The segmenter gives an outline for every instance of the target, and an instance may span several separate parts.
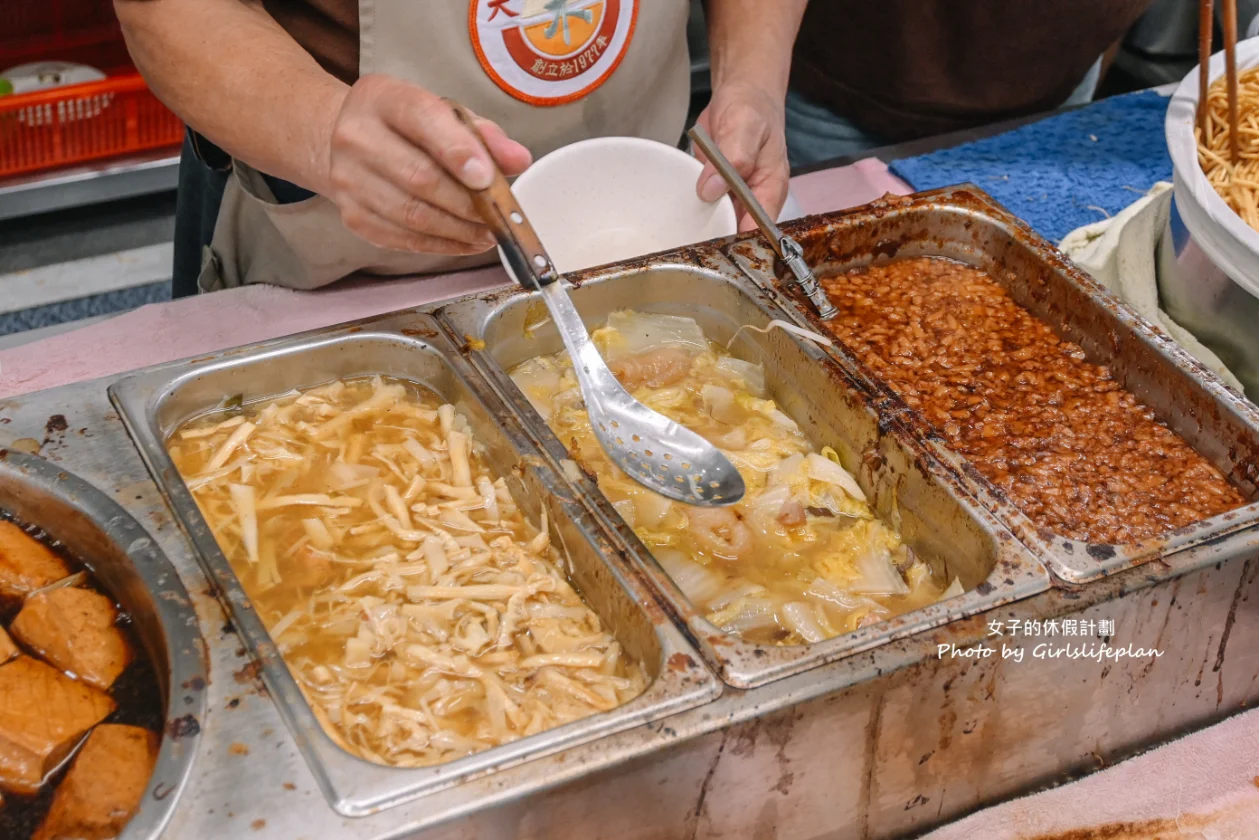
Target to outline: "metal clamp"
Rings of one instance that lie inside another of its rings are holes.
[[[825,294],[812,271],[804,260],[803,249],[790,237],[783,234],[744,180],[729,162],[703,127],[697,124],[687,134],[709,160],[756,222],[761,231],[788,267],[820,318],[827,320],[833,318],[837,311]]]
[[[831,302],[812,271],[803,258],[803,250],[799,244],[789,236],[784,235],[780,238],[778,250],[784,261],[795,277],[798,284],[822,319],[829,320],[837,314],[837,310]]]

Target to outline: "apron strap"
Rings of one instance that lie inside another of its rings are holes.
[[[189,126],[187,134],[192,152],[196,159],[215,172],[222,173],[229,172],[233,166],[232,158],[225,151]],[[294,204],[314,197],[315,193],[287,181],[263,173],[259,173],[270,189],[278,204]]]
[[[190,149],[196,159],[214,171],[222,173],[228,172],[232,167],[232,159],[226,152],[189,126],[187,130],[187,138],[190,145]]]

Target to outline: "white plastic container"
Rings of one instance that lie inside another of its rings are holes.
[[[97,69],[84,65],[58,61],[46,61],[21,65],[0,71],[0,77],[8,81],[14,95],[102,80],[106,78],[105,74]]]
[[[1170,102],[1164,128],[1173,165],[1174,203],[1158,266],[1160,301],[1169,315],[1220,356],[1245,387],[1252,400],[1259,394],[1259,232],[1247,225],[1214,190],[1200,166],[1194,132],[1198,102],[1198,71],[1197,67],[1180,84]],[[1259,65],[1259,38],[1239,42],[1237,54],[1239,73]],[[1212,82],[1224,74],[1224,54],[1213,55],[1207,67]]]

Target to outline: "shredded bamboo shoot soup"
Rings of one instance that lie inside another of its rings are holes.
[[[769,400],[763,367],[737,358],[710,342],[695,321],[685,317],[617,311],[591,336],[616,375],[638,400],[708,439],[732,459],[748,488],[740,504],[725,508],[699,508],[673,502],[639,485],[608,460],[592,431],[570,361],[564,352],[527,361],[512,369],[512,378],[579,463],[691,602],[717,626],[755,643],[810,644],[962,593],[961,583],[937,580],[930,567],[904,545],[899,535],[876,517],[856,480],[842,468],[833,449],[812,446],[794,421]]]
[[[408,767],[441,763],[616,707],[644,691],[647,678],[568,583],[547,532],[526,522],[501,477],[491,474],[470,424],[450,404],[407,382],[377,378],[340,381],[195,418],[168,439],[169,452],[221,547],[328,734],[351,753],[378,763]]]

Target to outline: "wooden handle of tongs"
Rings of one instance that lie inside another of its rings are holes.
[[[1225,48],[1226,79],[1228,102],[1229,141],[1230,159],[1235,164],[1240,163],[1238,131],[1238,80],[1236,60],[1237,32],[1237,0],[1223,0],[1224,19],[1223,24]]]
[[[1199,59],[1199,99],[1197,116],[1203,142],[1207,142],[1207,136],[1209,128],[1209,111],[1208,107],[1209,85],[1209,65],[1212,48],[1214,20],[1213,0],[1200,0],[1199,11],[1198,55]]]

